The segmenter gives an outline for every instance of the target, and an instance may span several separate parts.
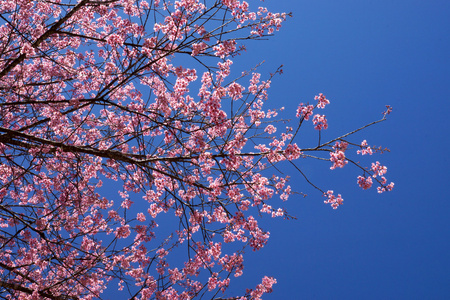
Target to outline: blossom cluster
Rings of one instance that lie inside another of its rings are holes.
[[[347,142],[342,141],[340,142],[336,142],[332,149],[335,151],[330,152],[330,161],[333,163],[330,169],[343,168],[347,163],[348,165],[348,160],[346,160],[345,152],[348,146]]]
[[[344,200],[340,194],[336,195],[334,195],[334,191],[330,190],[326,192],[325,195],[328,198],[323,203],[330,204],[333,209],[337,209],[340,205],[342,205]]]
[[[382,193],[386,191],[392,191],[394,184],[393,182],[387,183],[386,177],[384,176],[387,172],[387,167],[380,164],[381,163],[377,161],[371,164],[371,166],[369,170],[365,176],[357,176],[357,182],[360,187],[364,189],[368,189],[372,187],[373,181],[372,177],[377,180],[381,184],[377,189],[378,193]],[[368,144],[366,140],[363,140],[360,146],[362,150],[357,150],[357,154],[365,155],[367,154],[372,155],[374,152]]]

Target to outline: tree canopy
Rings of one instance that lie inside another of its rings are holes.
[[[230,293],[230,284],[244,272],[243,257],[245,249],[260,250],[267,242],[270,233],[258,222],[262,214],[284,218],[292,217],[274,199],[287,200],[295,191],[288,183],[289,177],[278,172],[277,164],[291,164],[333,209],[344,203],[341,196],[310,181],[297,162],[306,159],[316,159],[330,164],[330,170],[352,164],[359,170],[358,184],[365,190],[376,184],[380,193],[394,188],[384,177],[387,169],[377,161],[367,168],[349,155],[370,155],[384,150],[371,146],[365,141],[350,141],[351,135],[384,120],[391,110],[389,106],[380,119],[351,132],[324,141],[320,133],[328,128],[326,116],[322,112],[330,101],[320,93],[308,103],[300,103],[288,126],[277,119],[279,111],[264,108],[272,78],[282,72],[281,68],[265,77],[255,69],[244,71],[240,76],[232,77],[233,57],[244,51],[246,41],[266,38],[275,33],[290,14],[271,12],[250,2],[231,0],[132,1],[128,0],[56,0],[0,0],[0,297],[7,299],[101,299],[106,288],[123,290],[128,299],[259,299],[264,293],[271,292],[276,279],[265,276],[260,284],[238,294]],[[308,121],[319,136],[308,148],[301,148],[296,141],[301,134],[300,129]]]

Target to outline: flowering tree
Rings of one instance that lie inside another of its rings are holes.
[[[347,134],[325,141],[320,140],[320,133],[328,128],[326,116],[319,113],[330,101],[320,93],[311,104],[299,104],[293,127],[279,129],[273,120],[278,111],[264,109],[271,77],[266,81],[254,70],[231,80],[232,57],[242,52],[244,41],[269,36],[279,29],[288,14],[270,12],[263,7],[252,11],[246,2],[233,0],[180,0],[175,2],[128,0],[0,0],[0,296],[4,299],[99,299],[106,288],[122,290],[128,299],[190,299],[200,297],[215,299],[259,299],[263,293],[271,292],[275,278],[264,277],[261,284],[238,295],[230,294],[229,287],[233,279],[243,274],[243,253],[246,248],[258,250],[266,244],[269,233],[260,227],[256,216],[267,213],[273,217],[290,217],[285,210],[273,206],[277,197],[286,200],[292,192],[286,177],[274,172],[272,167],[282,162],[293,164],[306,180],[325,196],[325,202],[336,208],[343,203],[342,197],[311,183],[296,162],[309,158],[327,161],[333,170],[352,163],[361,173],[356,182],[365,190],[377,183],[379,192],[391,190],[394,186],[385,179],[386,167],[375,161],[370,168],[362,166],[348,155],[351,148],[364,155],[382,150],[348,140],[352,134],[384,120],[390,109],[378,120]],[[300,148],[295,141],[301,127],[309,121],[319,135],[319,142],[308,148]]]

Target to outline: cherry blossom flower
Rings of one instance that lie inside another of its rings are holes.
[[[328,127],[327,120],[324,115],[315,114],[313,118],[313,123],[315,126],[314,128],[317,130],[327,129]]]
[[[328,199],[323,202],[329,205],[330,203],[333,209],[337,209],[340,205],[342,205],[344,200],[342,198],[340,194],[339,194],[336,196],[335,196],[333,191],[331,190],[329,190],[325,195],[327,198]]]
[[[334,151],[336,152],[330,152],[330,161],[334,164],[329,169],[342,168],[349,162],[346,159],[344,151],[338,150]]]
[[[320,92],[318,96],[315,96],[315,100],[319,100],[318,101],[317,107],[319,108],[323,108],[321,109],[326,108],[324,107],[330,103],[330,102],[327,98],[326,100],[326,96],[321,93]]]
[[[361,150],[357,150],[357,154],[365,155],[367,154],[372,155],[373,153],[373,152],[370,146],[369,147],[366,140],[363,140],[361,144]]]
[[[373,182],[371,177],[367,177],[367,178],[362,176],[358,176],[358,185],[363,189],[368,189],[372,186]]]
[[[309,120],[310,116],[312,116],[314,107],[313,105],[306,105],[302,103],[300,103],[299,108],[298,106],[296,117],[302,117],[306,120]]]

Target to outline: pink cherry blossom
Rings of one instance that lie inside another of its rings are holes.
[[[344,200],[342,198],[340,194],[339,194],[336,196],[335,196],[333,191],[331,190],[329,190],[325,195],[327,198],[328,199],[323,202],[329,205],[330,203],[333,209],[337,209],[340,205],[342,205]]]
[[[358,176],[358,185],[363,189],[368,189],[372,186],[373,182],[371,177],[368,177],[366,178],[362,176]]]
[[[326,97],[324,94],[320,93],[319,94],[318,96],[315,96],[315,100],[319,100],[318,101],[317,107],[319,108],[323,108],[321,109],[326,108],[324,107],[330,103],[330,102]]]
[[[309,120],[310,116],[312,116],[314,107],[313,105],[306,105],[302,103],[300,103],[299,108],[298,106],[296,117],[302,117],[306,120]]]
[[[313,123],[315,126],[314,128],[318,130],[327,129],[328,127],[327,120],[324,115],[315,114],[313,118]]]
[[[365,155],[367,154],[372,155],[373,153],[373,152],[370,146],[369,147],[366,140],[362,140],[364,141],[361,144],[361,150],[357,150],[357,154]]]
[[[337,150],[333,152],[330,152],[330,161],[333,163],[330,169],[341,168],[343,168],[348,162],[346,159],[344,151],[338,150]]]
[[[387,167],[386,166],[382,166],[377,160],[376,163],[372,163],[371,168],[371,170],[374,172],[373,177],[385,175],[387,171]]]
[[[382,193],[388,191],[392,191],[393,187],[394,189],[394,184],[392,181],[391,183],[385,186],[381,186],[377,187],[377,189],[378,193]]]

